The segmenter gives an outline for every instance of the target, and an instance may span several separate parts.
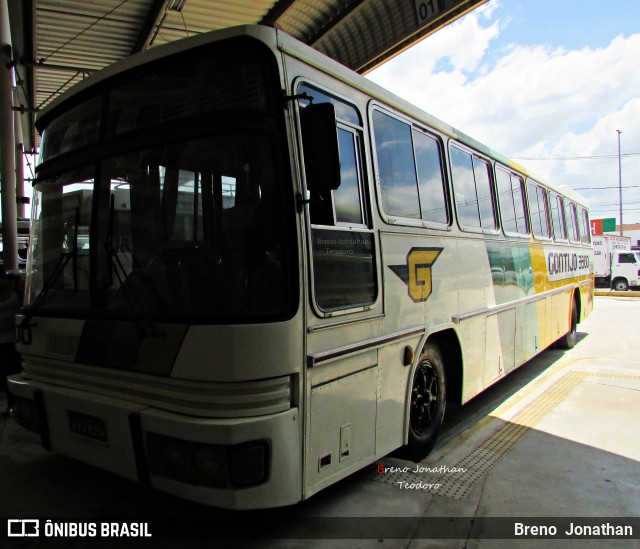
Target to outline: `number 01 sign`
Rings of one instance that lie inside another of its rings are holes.
[[[429,20],[436,16],[439,12],[438,0],[414,0],[418,22],[418,25],[421,25],[425,23]]]

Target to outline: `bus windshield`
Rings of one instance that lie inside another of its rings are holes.
[[[92,98],[48,123],[42,143],[43,157],[34,191],[33,234],[26,305],[37,303],[37,314],[142,318],[156,321],[211,322],[255,321],[288,315],[293,301],[290,266],[295,264],[290,258],[283,183],[276,106],[268,86],[269,74],[254,58],[220,59],[211,56],[192,61],[188,67],[178,62],[112,87],[108,93],[109,109],[94,108],[105,100]],[[63,123],[71,111],[76,125]],[[155,91],[161,81],[160,100]]]

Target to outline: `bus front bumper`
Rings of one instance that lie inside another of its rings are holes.
[[[19,374],[8,378],[9,390],[16,398],[15,420],[25,428],[39,434],[42,445],[46,448],[163,491],[197,502],[232,509],[268,508],[293,504],[302,498],[301,449],[301,427],[297,408],[263,416],[233,419],[213,419],[182,415],[108,396],[93,394],[27,379]]]

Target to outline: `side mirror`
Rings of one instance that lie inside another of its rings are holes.
[[[301,122],[307,190],[314,192],[323,192],[337,189],[340,185],[340,162],[335,111],[333,104],[329,103],[310,104],[301,111]]]

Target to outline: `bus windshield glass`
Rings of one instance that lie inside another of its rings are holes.
[[[37,306],[37,314],[136,318],[168,322],[243,322],[269,320],[289,315],[294,302],[289,235],[283,171],[282,129],[278,126],[276,93],[269,82],[276,79],[259,60],[246,53],[235,59],[204,56],[188,62],[178,59],[160,69],[144,70],[103,92],[104,98],[92,97],[48,123],[42,142],[43,153],[34,198],[30,279],[26,304]],[[76,123],[64,123],[70,116]]]

